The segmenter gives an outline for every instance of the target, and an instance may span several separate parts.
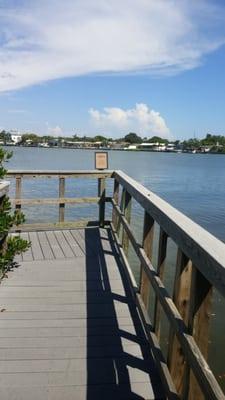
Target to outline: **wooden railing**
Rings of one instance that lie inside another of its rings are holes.
[[[220,241],[153,193],[120,171],[114,171],[114,194],[112,199],[113,211],[111,228],[125,263],[135,297],[157,365],[169,399],[186,399],[190,400],[211,399],[224,400],[225,397],[207,362],[209,335],[209,324],[212,296],[212,288],[216,288],[225,297],[225,244]],[[172,239],[178,246],[175,278],[174,282],[173,299],[169,294],[163,282],[168,243],[168,238]],[[140,245],[135,237],[130,225],[132,197],[143,207],[145,214],[143,232],[143,241]],[[168,355],[167,359],[164,358],[159,345],[161,317],[161,310],[163,310],[169,322],[170,328]],[[140,261],[141,269],[141,275],[140,284],[137,286],[127,260],[128,248],[130,242]],[[153,235],[155,223],[160,226],[157,269],[152,264]],[[155,294],[154,320],[150,321],[148,311],[150,288]],[[118,233],[122,229],[122,238],[120,242]],[[118,195],[121,188],[122,190],[121,196]],[[120,205],[117,203],[121,197]]]
[[[112,171],[43,171],[18,171],[14,170],[12,171],[8,171],[7,175],[11,180],[15,179],[15,199],[12,195],[11,201],[15,206],[18,211],[24,206],[35,206],[39,205],[41,206],[58,205],[58,222],[54,223],[48,223],[25,224],[17,229],[20,230],[47,229],[55,227],[59,228],[67,226],[76,227],[81,227],[87,224],[98,224],[103,227],[105,220],[105,202],[110,201],[105,194],[105,179],[112,177]],[[40,179],[50,179],[53,178],[58,178],[58,198],[43,198],[43,195],[38,198],[23,198],[22,193],[23,179],[31,179],[35,180]],[[96,197],[65,197],[66,183],[66,179],[70,179],[68,178],[97,179],[98,181],[98,192]],[[65,221],[65,206],[73,204],[91,204],[95,203],[99,205],[99,220],[97,221]]]
[[[207,362],[209,334],[209,324],[213,287],[225,297],[225,245],[209,233],[143,186],[120,171],[9,171],[8,176],[16,179],[16,188],[15,205],[18,210],[25,204],[56,204],[59,208],[59,224],[63,227],[65,205],[88,202],[99,204],[99,218],[98,225],[105,226],[105,201],[112,202],[112,220],[110,224],[113,235],[124,264],[126,273],[131,285],[133,295],[137,304],[147,336],[167,394],[168,399],[197,400],[207,399],[214,400],[225,400],[224,395]],[[44,178],[59,177],[59,197],[55,199],[21,199],[21,183],[23,178]],[[65,178],[98,178],[98,196],[94,198],[65,198]],[[178,249],[174,282],[173,296],[171,297],[163,283],[168,249],[168,237],[176,243]],[[144,210],[143,242],[139,244],[131,228],[131,209],[132,197]],[[165,358],[159,344],[162,315],[162,309],[167,317],[170,327],[168,354]],[[138,285],[135,280],[127,258],[130,243],[140,261],[141,277]],[[157,267],[153,267],[152,257],[154,237],[154,229],[157,222],[160,228]],[[112,198],[106,196],[106,186],[104,181],[108,178],[114,178],[114,189]],[[148,310],[150,289],[155,295],[153,322],[150,319]]]

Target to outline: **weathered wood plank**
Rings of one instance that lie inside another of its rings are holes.
[[[192,263],[180,249],[178,249],[177,254],[176,272],[175,274],[174,285],[173,300],[182,318],[186,325],[188,325],[189,308],[191,287]],[[168,363],[171,373],[174,382],[178,392],[181,396],[184,392],[187,384],[186,379],[186,368],[187,366],[182,347],[174,333],[173,329],[171,329],[170,334],[169,342],[168,359]]]
[[[49,243],[45,232],[37,232],[37,235],[40,243],[41,249],[43,253],[44,259],[54,259],[54,255],[51,248]]]
[[[76,257],[80,257],[84,255],[84,254],[77,242],[74,238],[70,231],[68,230],[67,230],[62,231],[62,232],[64,236],[71,248],[73,252]]]
[[[28,206],[37,205],[62,205],[69,204],[67,205],[74,204],[80,204],[91,203],[89,204],[95,203],[99,203],[100,197],[86,197],[66,198],[62,196],[63,197],[57,198],[47,198],[19,199],[10,199],[11,203],[19,208],[19,206],[24,205]],[[63,220],[59,221],[63,223]]]
[[[109,170],[105,171],[91,170],[82,170],[78,171],[74,170],[59,170],[61,171],[53,170],[19,170],[8,170],[7,173],[7,177],[22,178],[41,178],[45,177],[49,178],[53,177],[76,178],[111,178],[114,172]]]
[[[152,257],[153,242],[154,232],[154,221],[152,217],[146,212],[145,213],[144,219],[143,240],[143,247],[146,254],[149,259],[150,261]],[[140,286],[140,290],[141,296],[146,308],[148,309],[149,304],[150,288],[150,283],[148,277],[145,272],[142,266],[141,265]]]
[[[47,231],[46,234],[46,235],[55,258],[57,259],[61,259],[66,257],[65,256],[54,234],[55,233],[51,231]]]
[[[168,237],[166,233],[164,232],[162,228],[160,228],[159,239],[158,253],[157,270],[157,274],[163,282],[164,278],[165,264],[166,260],[167,248],[167,241]],[[160,325],[161,307],[157,298],[156,296],[155,302],[154,315],[153,328],[158,339],[160,338]]]
[[[65,178],[63,177],[59,177],[59,199],[61,199],[65,197]],[[59,222],[64,222],[65,210],[65,202],[64,202],[61,200],[59,204]]]
[[[114,185],[113,194],[113,198],[114,200],[116,205],[118,205],[119,199],[119,184],[116,180],[115,178],[114,181]],[[117,231],[117,227],[118,219],[117,215],[114,209],[112,211],[112,222],[115,229],[115,231]]]
[[[74,256],[74,254],[69,244],[65,238],[62,231],[54,231],[54,233],[58,242],[61,246],[63,250],[63,252],[66,258],[73,258]]]
[[[16,199],[21,199],[22,187],[22,181],[21,177],[16,177],[16,181],[15,196]],[[21,208],[21,204],[16,204],[16,208],[18,211],[18,213]]]
[[[74,386],[76,385],[64,386],[46,386],[40,385],[35,387],[35,390],[32,390],[32,400],[60,400],[64,399],[69,400],[74,400],[74,393],[76,393],[76,400],[86,400],[88,391],[88,397],[93,400],[101,398],[109,400],[124,400],[129,395],[129,399],[136,399],[134,398],[142,399],[155,400],[156,398],[161,400],[161,395],[157,396],[153,391],[149,382],[140,383],[138,382],[133,382],[129,383],[122,383],[118,385],[117,383],[101,385],[97,384],[88,386],[84,385]],[[0,388],[0,394],[2,399],[7,400],[18,399],[19,397],[23,400],[30,400],[31,392],[31,387],[19,387],[15,386],[13,387],[4,387]],[[159,392],[159,387],[157,392]]]
[[[206,360],[208,359],[209,336],[210,321],[212,302],[212,293],[213,287],[195,266],[193,266],[192,273],[192,278],[190,296],[190,306],[188,318],[188,322],[189,328],[192,333],[199,348]],[[189,400],[196,400],[194,399],[203,400],[205,397],[204,392],[200,388],[193,373],[191,371],[190,376],[190,381],[188,386],[189,390]]]
[[[105,215],[105,202],[106,192],[105,179],[103,178],[99,178],[98,181],[98,196],[100,197],[99,204],[99,225],[100,227],[104,227]]]
[[[36,232],[30,232],[29,235],[29,240],[31,241],[32,253],[35,261],[36,260],[43,260],[44,258],[44,257],[40,244],[38,236]]]
[[[124,208],[123,212],[126,219],[129,224],[130,224],[131,218],[131,205],[132,199],[130,195],[127,191],[125,191],[124,200]],[[125,230],[126,229],[123,229],[122,236],[122,246],[126,255],[128,255],[129,243],[129,238]]]

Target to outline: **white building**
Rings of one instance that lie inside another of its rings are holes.
[[[15,130],[11,130],[10,132],[11,136],[11,139],[14,144],[17,144],[21,142],[22,138],[22,136],[19,131]]]

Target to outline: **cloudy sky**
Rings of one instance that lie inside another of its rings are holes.
[[[224,1],[192,0],[126,0],[120,1],[88,0],[0,0],[0,128],[56,134],[100,134],[117,137],[133,131],[143,136],[159,135],[165,137],[183,138],[193,136],[203,136],[206,132],[225,133],[225,73],[225,8]]]

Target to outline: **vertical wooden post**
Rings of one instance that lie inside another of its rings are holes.
[[[98,178],[98,196],[100,197],[99,204],[99,225],[100,227],[104,227],[105,219],[105,178]]]
[[[154,226],[154,219],[145,211],[144,219],[143,240],[143,247],[147,256],[151,261],[152,255],[153,246]],[[150,289],[150,285],[149,280],[142,266],[141,265],[140,286],[140,293],[146,308],[148,308],[149,302]]]
[[[131,202],[132,198],[129,192],[125,191],[124,206],[124,215],[128,223],[130,224],[131,216]],[[122,242],[122,246],[126,255],[128,255],[129,241],[128,235],[127,234],[124,228],[123,227]]]
[[[19,175],[17,178],[16,176],[16,187],[15,198],[17,199],[21,199],[22,187],[22,179]],[[17,212],[20,212],[21,208],[21,204],[16,204],[16,208]]]
[[[125,192],[126,192],[124,188],[123,188],[121,196],[120,207],[121,212],[124,213],[125,203]],[[117,225],[116,230],[119,237],[120,234],[121,222],[118,216],[117,218]]]
[[[188,320],[190,300],[191,284],[192,268],[192,264],[191,260],[187,258],[185,254],[178,248],[175,278],[174,285],[173,300],[185,323],[188,325]],[[178,394],[183,395],[186,389],[187,369],[186,362],[182,350],[182,348],[174,333],[172,329],[171,329],[170,333],[168,355],[168,364],[173,381],[177,390]]]
[[[213,288],[209,281],[207,280],[195,266],[193,266],[192,275],[192,279],[190,299],[189,320],[189,328],[201,352],[207,361],[208,354],[209,338],[210,317],[211,313],[212,299],[212,292]],[[188,400],[201,400],[206,399],[200,388],[192,372],[190,373],[189,392]]]
[[[164,277],[165,263],[167,251],[167,242],[168,236],[162,228],[160,226],[159,242],[158,251],[157,272],[158,275],[162,281]],[[154,314],[153,328],[158,339],[160,338],[160,322],[161,306],[156,296]]]
[[[65,178],[63,177],[59,177],[59,198],[61,199],[65,197]],[[60,201],[59,206],[59,222],[64,222],[65,214],[65,203],[63,202],[61,203]]]
[[[119,197],[119,182],[115,179],[114,178],[114,183],[113,198],[116,204],[118,205]],[[115,229],[117,232],[118,220],[118,219],[116,211],[113,208],[112,215],[112,222]]]

